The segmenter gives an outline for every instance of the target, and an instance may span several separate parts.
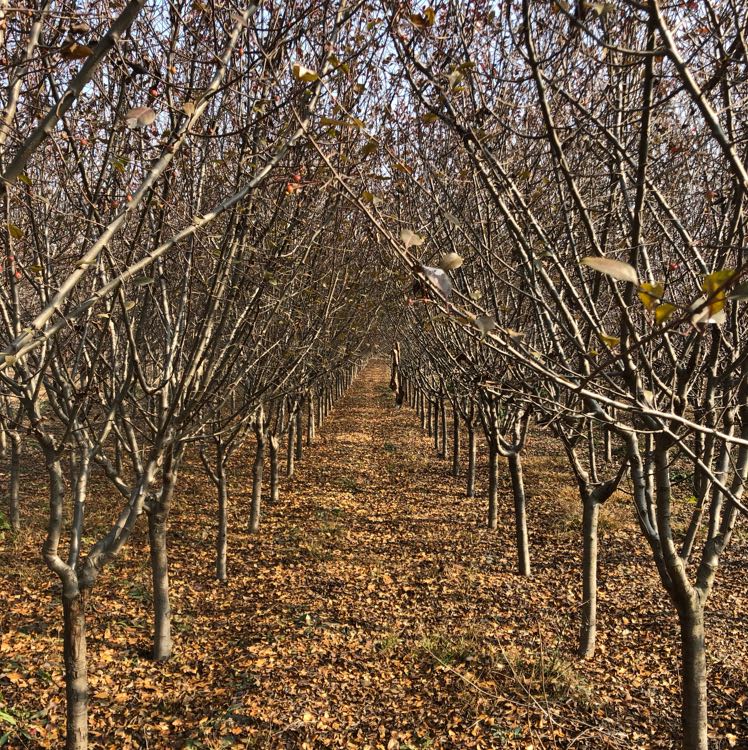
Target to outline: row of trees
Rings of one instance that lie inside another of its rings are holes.
[[[355,248],[356,232],[338,192],[324,190],[330,174],[303,138],[324,92],[320,77],[294,60],[318,57],[328,96],[348,79],[329,50],[349,43],[362,21],[345,8],[327,4],[216,7],[190,2],[163,5],[134,0],[123,9],[101,2],[86,12],[47,0],[28,12],[3,7],[2,44],[8,65],[2,125],[3,282],[0,286],[0,324],[6,344],[0,367],[3,390],[2,426],[10,454],[9,519],[15,529],[24,521],[18,486],[22,451],[30,461],[41,451],[49,489],[49,516],[42,557],[62,584],[68,749],[88,747],[86,607],[100,575],[126,544],[141,515],[147,520],[153,591],[153,658],[166,660],[172,654],[168,522],[185,460],[200,460],[216,489],[216,577],[224,582],[229,576],[229,458],[244,444],[253,446],[252,499],[245,517],[251,534],[261,529],[264,465],[269,466],[269,501],[278,503],[281,454],[287,475],[369,352],[379,326],[380,277],[373,278]],[[96,538],[86,515],[89,505],[115,509],[108,528]],[[119,502],[91,493],[93,475],[106,477]]]
[[[5,348],[0,363],[11,470],[10,498],[16,497],[22,438],[29,433],[44,455],[50,490],[50,517],[44,559],[64,583],[70,747],[85,747],[83,616],[86,595],[143,513],[148,519],[154,575],[155,657],[170,653],[166,527],[181,464],[193,444],[216,488],[219,506],[216,574],[226,576],[226,460],[248,434],[256,447],[251,528],[259,524],[263,452],[269,452],[271,495],[276,497],[280,440],[286,439],[288,471],[302,441],[302,414],[309,433],[373,341],[401,342],[392,385],[432,426],[438,451],[447,452],[446,405],[467,431],[467,494],[475,493],[476,430],[485,433],[489,456],[488,525],[496,525],[500,458],[507,458],[515,503],[519,571],[531,574],[521,456],[530,424],[540,422],[560,440],[578,484],[584,519],[583,609],[579,651],[594,654],[598,508],[622,483],[630,490],[642,534],[680,622],[683,660],[683,746],[707,749],[704,611],[719,563],[740,514],[748,462],[744,314],[745,80],[745,3],[582,3],[474,0],[423,7],[392,2],[291,3],[236,6],[201,3],[97,5],[84,12],[44,0],[30,12],[0,4],[6,100],[0,123],[4,259],[0,303]],[[103,472],[123,501],[108,533],[85,552],[81,548],[90,473]],[[686,523],[669,474],[674,462],[691,466],[693,498]]]
[[[391,43],[397,50],[396,75],[410,102],[407,191],[393,206],[410,231],[390,236],[390,247],[419,278],[401,323],[395,385],[429,424],[444,453],[446,401],[470,439],[467,494],[474,492],[474,427],[482,427],[489,452],[488,526],[496,526],[497,457],[507,457],[514,498],[519,572],[530,575],[521,456],[531,418],[560,440],[577,483],[583,511],[582,609],[579,654],[594,654],[596,619],[597,520],[600,507],[622,483],[631,495],[642,535],[651,547],[652,561],[678,615],[682,648],[682,747],[707,749],[707,682],[704,613],[722,555],[745,508],[742,499],[748,466],[747,357],[744,343],[745,191],[743,104],[745,99],[743,31],[747,8],[708,3],[582,4],[575,10],[559,2],[536,4],[524,1],[491,6],[476,1],[444,13],[392,17]],[[673,465],[690,467],[690,498],[681,497],[672,484]],[[387,217],[367,208],[371,221],[383,226]]]

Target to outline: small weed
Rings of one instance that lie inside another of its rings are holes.
[[[444,634],[434,634],[423,638],[418,645],[419,649],[429,655],[440,664],[446,665],[475,660],[478,650],[476,639],[469,635],[464,635],[456,637],[451,637]]]
[[[388,442],[385,442],[383,447],[385,451],[392,452],[396,452],[398,449],[396,445],[392,443]]]
[[[555,701],[573,700],[586,705],[591,699],[591,689],[577,672],[573,664],[565,658],[558,647],[542,652],[521,653],[516,650],[502,650],[503,659],[517,683],[523,686],[524,691],[537,698]]]
[[[383,635],[380,639],[375,642],[375,649],[380,655],[387,656],[392,654],[402,642],[402,640],[396,633],[388,633]]]
[[[493,739],[499,743],[499,747],[505,747],[510,743],[522,739],[524,735],[524,730],[520,727],[507,727],[499,725],[492,727],[491,732]]]

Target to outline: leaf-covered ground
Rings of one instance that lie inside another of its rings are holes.
[[[171,574],[176,646],[173,660],[161,665],[149,660],[150,590],[146,536],[142,527],[115,565],[107,570],[90,599],[91,744],[98,748],[534,748],[675,748],[678,744],[678,647],[674,617],[622,492],[603,511],[600,565],[599,654],[584,663],[574,658],[579,602],[579,504],[563,463],[542,434],[535,435],[525,466],[534,575],[529,581],[515,574],[509,477],[502,477],[502,512],[499,532],[484,529],[485,497],[465,499],[462,479],[451,478],[447,462],[437,459],[412,410],[395,408],[383,364],[367,369],[337,406],[291,481],[285,481],[280,504],[267,508],[259,536],[245,534],[250,484],[248,452],[239,453],[233,465],[229,584],[213,580],[214,490],[193,463],[185,468],[171,527]],[[14,536],[6,531],[0,545],[0,734],[8,747],[61,748],[64,722],[59,586],[40,561],[45,486],[29,440],[23,490],[26,531]],[[741,530],[726,556],[709,606],[710,696],[714,748],[748,747],[748,643],[746,638],[748,535]],[[88,522],[96,528],[112,518],[116,502],[102,481],[93,483]]]

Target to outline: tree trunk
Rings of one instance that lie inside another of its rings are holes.
[[[21,463],[22,442],[20,434],[14,430],[10,432],[11,454],[10,458],[9,489],[9,519],[11,527],[14,531],[19,531],[21,526],[20,519],[20,509],[19,494]]]
[[[268,439],[268,443],[270,463],[270,502],[277,505],[279,498],[279,469],[278,452],[279,442],[278,437],[274,435],[270,435]]]
[[[171,634],[171,612],[169,596],[168,554],[166,530],[177,477],[176,460],[175,452],[177,448],[172,447],[167,451],[164,464],[162,488],[151,510],[147,512],[153,589],[154,625],[153,659],[158,660],[166,660],[171,656],[173,645]]]
[[[303,400],[296,414],[296,435],[295,458],[297,460],[301,460],[303,456],[303,436],[304,438],[303,429]]]
[[[515,527],[519,574],[529,578],[531,571],[528,534],[526,516],[526,498],[524,488],[521,459],[519,453],[513,453],[508,456],[508,461],[513,490],[515,517]]]
[[[166,523],[159,512],[148,513],[149,538],[152,574],[154,618],[154,638],[152,655],[155,660],[166,660],[170,657],[173,645],[170,629],[171,614],[169,596],[168,559],[168,552],[166,538]]]
[[[706,659],[704,636],[704,616],[703,607],[699,602],[679,608],[679,616],[681,636],[682,671],[682,727],[683,735],[682,746],[683,750],[708,750],[707,723],[707,692]]]
[[[312,446],[315,436],[315,424],[314,401],[313,395],[310,394],[308,398],[307,419],[307,436],[306,441],[308,446]]]
[[[85,609],[86,591],[85,590],[70,597],[62,595],[64,623],[64,653],[66,692],[66,750],[85,750],[88,746],[88,698],[89,692],[87,670]]]
[[[475,489],[476,469],[477,457],[476,434],[472,422],[467,422],[468,434],[468,465],[466,481],[466,496],[471,498],[475,496]]]
[[[488,488],[488,515],[487,524],[489,529],[496,529],[498,524],[498,478],[499,464],[498,460],[499,454],[498,448],[494,439],[490,437],[489,441]]]
[[[453,407],[452,414],[452,424],[453,428],[452,433],[452,476],[459,477],[460,461],[460,425],[459,414]]]
[[[263,467],[265,443],[264,437],[258,436],[255,457],[253,465],[253,484],[249,523],[248,528],[249,533],[258,533],[259,529],[261,513],[261,502],[263,475]],[[297,436],[302,433],[298,430]]]
[[[219,455],[217,463],[218,495],[218,531],[216,541],[216,578],[224,583],[227,579],[227,547],[228,525],[228,494],[226,473],[222,455]]]
[[[584,658],[589,658],[594,655],[596,640],[597,597],[597,568],[599,503],[586,496],[583,500],[583,559],[582,564],[583,586],[580,637],[578,655]]]
[[[434,450],[438,457],[440,457],[440,426],[439,401],[437,398],[433,403],[432,415],[433,417],[433,434]]]
[[[295,439],[295,419],[292,415],[289,422],[286,461],[286,476],[289,478],[294,475],[295,467],[294,449]]]
[[[427,433],[428,437],[433,437],[432,401],[429,397],[426,400],[426,421]]]
[[[439,458],[447,458],[447,442],[446,419],[446,407],[444,398],[439,398],[439,412],[440,430],[439,453]]]

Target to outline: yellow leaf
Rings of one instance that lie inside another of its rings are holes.
[[[675,305],[665,302],[664,302],[656,307],[655,312],[655,320],[657,324],[662,323],[668,319],[676,309]]]
[[[73,42],[67,45],[61,49],[61,56],[65,59],[70,60],[83,59],[93,54],[93,50],[90,47]]]
[[[639,298],[646,309],[650,311],[656,307],[664,294],[664,285],[660,282],[653,284],[645,282],[640,285],[638,293]]]
[[[709,317],[713,317],[724,308],[725,298],[725,292],[724,287],[733,277],[735,271],[729,270],[718,270],[704,277],[702,288],[704,292],[710,300],[708,305]]]
[[[23,230],[19,227],[12,223],[8,223],[8,230],[11,237],[15,239],[19,239],[23,237]]]
[[[305,67],[299,63],[294,63],[292,67],[292,75],[298,80],[309,82],[315,81],[319,79],[319,76],[317,72],[311,69]]]
[[[312,722],[314,720],[314,716],[311,712],[307,711],[303,713],[303,721],[306,723]]]
[[[598,335],[600,339],[607,347],[612,349],[620,343],[620,338],[618,337],[608,335],[603,332],[599,332]]]

